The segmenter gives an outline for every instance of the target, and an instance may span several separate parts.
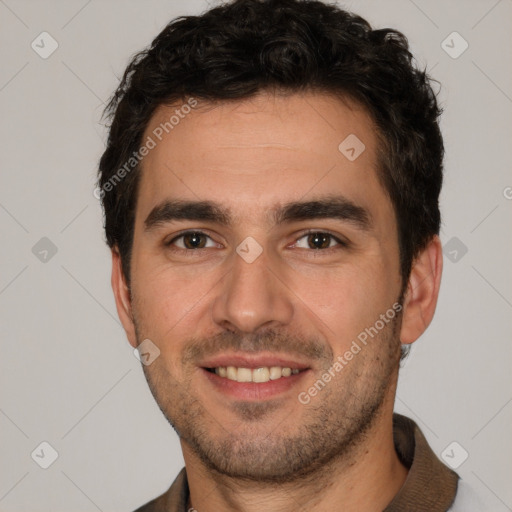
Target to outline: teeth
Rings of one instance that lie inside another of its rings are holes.
[[[271,367],[270,370],[270,377],[269,375],[270,380],[275,380],[281,378],[282,374],[282,368],[280,367]]]
[[[228,379],[237,381],[237,368],[230,366],[228,368],[227,366],[227,371],[226,375]]]
[[[237,373],[237,381],[240,382],[252,382],[252,370],[247,368],[238,368]]]
[[[264,383],[270,380],[276,380],[282,377],[287,377],[299,373],[299,369],[292,369],[289,367],[280,367],[276,366],[270,367],[262,367],[254,369],[246,368],[239,368],[232,366],[220,367],[215,368],[215,372],[218,376],[239,382],[247,382]]]
[[[268,382],[270,379],[270,372],[268,368],[264,367],[260,368],[259,368],[252,370],[252,381],[255,382]],[[240,368],[239,371],[240,373]]]

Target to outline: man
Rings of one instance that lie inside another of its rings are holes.
[[[442,270],[438,201],[442,179],[443,144],[438,125],[439,109],[427,75],[414,67],[404,35],[390,29],[374,30],[362,18],[321,2],[293,0],[238,0],[194,17],[182,17],[170,23],[147,50],[133,58],[106,112],[112,117],[108,145],[101,159],[99,187],[105,211],[105,229],[113,260],[112,281],[118,312],[131,344],[139,350],[146,378],[159,407],[179,435],[186,466],[167,492],[138,511],[383,511],[421,511],[472,510],[454,472],[437,460],[418,427],[410,419],[392,414],[400,360],[406,350],[430,325],[436,305]]]

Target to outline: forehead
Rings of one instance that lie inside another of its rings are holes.
[[[377,178],[377,135],[372,121],[365,109],[353,102],[325,94],[309,93],[286,95],[262,93],[247,100],[212,103],[197,102],[195,108],[184,108],[191,103],[186,101],[158,108],[146,129],[142,142],[152,139],[154,146],[143,159],[137,212],[143,216],[162,201],[171,199],[208,200],[224,205],[232,211],[235,217],[255,219],[263,216],[266,210],[287,202],[329,194],[340,193],[357,202],[376,203],[386,196]]]

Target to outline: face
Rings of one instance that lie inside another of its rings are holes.
[[[143,370],[159,406],[179,434],[185,454],[224,474],[263,481],[286,481],[319,469],[338,457],[348,456],[393,397],[400,352],[398,301],[401,289],[397,230],[392,204],[377,177],[377,138],[370,118],[361,106],[326,95],[314,94],[279,96],[263,93],[249,100],[198,106],[180,120],[144,158],[138,195],[131,266],[131,315],[134,335],[129,336],[134,345],[150,338],[161,354]],[[160,107],[147,128],[144,140],[170,118],[179,106]]]

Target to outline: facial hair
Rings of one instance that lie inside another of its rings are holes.
[[[278,399],[259,402],[235,401],[230,406],[239,421],[237,428],[227,428],[209,412],[191,384],[196,361],[205,356],[217,354],[227,350],[242,350],[246,352],[272,351],[303,356],[315,363],[315,383],[333,364],[335,359],[328,343],[319,339],[270,330],[250,335],[226,331],[209,338],[187,340],[181,359],[182,377],[178,380],[171,369],[167,368],[162,357],[143,367],[150,389],[163,414],[179,435],[209,470],[232,478],[270,484],[296,482],[323,471],[342,458],[348,463],[369,432],[380,412],[391,387],[395,386],[400,357],[399,331],[402,317],[398,315],[363,347],[307,405],[302,405],[298,418],[282,415],[275,424],[282,405]],[[138,343],[144,339],[141,323],[135,320]]]

